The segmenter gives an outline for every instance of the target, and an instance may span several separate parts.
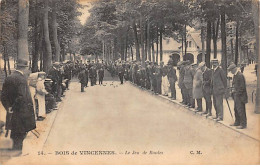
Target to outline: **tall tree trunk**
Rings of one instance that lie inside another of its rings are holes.
[[[260,30],[259,23],[259,1],[257,0],[253,0],[252,3],[252,10],[254,21],[255,34],[256,40],[256,57],[258,65],[258,68],[259,69],[260,58],[259,43],[259,28]],[[257,73],[257,85],[255,107],[255,113],[260,114],[260,71],[258,70]]]
[[[44,37],[46,50],[46,54],[44,54],[45,56],[43,60],[44,60],[43,63],[43,68],[46,73],[48,73],[49,68],[51,67],[52,61],[52,51],[49,35],[48,18],[48,12],[49,4],[49,0],[45,0],[44,2],[43,17],[43,21]]]
[[[145,27],[144,30],[144,46],[145,44],[144,49],[145,49],[144,54],[145,60],[144,61],[148,60],[147,59],[148,51],[148,43],[147,39],[148,35],[147,31],[148,29],[148,25],[147,24],[149,23],[145,22],[143,23],[145,24],[144,27]]]
[[[155,53],[154,44],[153,41],[151,46],[152,48],[152,61],[154,64],[155,60]]]
[[[186,60],[186,58],[184,56],[184,35],[182,33],[182,58],[185,62]]]
[[[133,55],[133,50],[131,45],[130,48],[131,52],[132,62],[134,60]]]
[[[53,39],[55,50],[55,54],[54,61],[55,61],[59,62],[60,60],[60,45],[58,40],[57,27],[58,26],[57,22],[57,18],[56,11],[57,13],[56,4],[56,0],[52,0],[52,26],[51,24],[52,29],[52,33]]]
[[[238,65],[239,51],[238,52],[239,46],[239,21],[237,21],[236,26],[236,36],[235,51],[235,64]]]
[[[126,32],[125,46],[125,59],[123,60],[127,61],[128,49],[128,29]]]
[[[29,14],[29,0],[19,0],[18,4],[19,8],[18,21],[18,57],[19,59],[23,59],[29,62],[29,56],[28,39],[28,32]]]
[[[216,25],[214,20],[212,27],[213,25],[213,30],[212,35],[213,33],[213,39],[214,53],[214,59],[218,58],[217,57],[217,42],[218,38],[219,24],[220,20],[218,17]]]
[[[185,23],[184,30],[184,46],[185,48],[184,55],[186,58],[187,50],[187,26]]]
[[[133,24],[134,38],[135,42],[136,54],[136,60],[139,61],[140,61],[140,50],[138,38],[137,31],[136,23],[134,20],[133,23],[131,24]]]
[[[158,29],[158,25],[157,23],[156,32],[156,63],[158,63],[159,51],[159,34]]]
[[[163,25],[161,25],[160,28],[160,62],[164,61],[163,60],[163,47],[162,40],[163,36],[162,38],[163,34]]]
[[[226,75],[227,75],[227,56],[226,41],[226,23],[225,12],[225,8],[223,5],[221,8],[221,36],[222,50],[221,65]]]
[[[206,62],[205,61],[205,28],[203,25],[201,28],[201,36],[202,50],[202,61]]]
[[[211,49],[211,35],[212,37],[211,28],[211,22],[209,19],[207,22],[207,34],[206,49],[206,53],[205,62],[207,67],[210,68],[210,63]]]
[[[151,48],[150,35],[150,24],[148,19],[147,32],[147,41],[148,55],[148,60],[151,61]]]
[[[38,25],[39,23],[38,18],[39,20],[38,15],[38,9],[39,11],[37,4],[37,0],[35,1],[34,14],[35,12],[34,19],[34,47],[33,52],[34,50],[32,57],[32,71],[33,73],[38,71],[38,67],[39,55],[39,44],[41,40],[39,33],[40,34],[41,34],[40,25]]]
[[[145,39],[144,34],[144,30],[143,19],[141,15],[140,20],[140,34],[141,38],[140,43],[141,41],[140,45],[141,43],[141,49],[142,59],[141,57],[142,61],[142,65],[144,65],[145,59],[145,50],[144,46],[145,48],[144,41],[145,43],[144,37]]]
[[[230,40],[231,50],[231,60],[233,63],[234,59],[234,50],[233,39]]]

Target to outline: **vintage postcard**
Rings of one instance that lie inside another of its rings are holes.
[[[0,0],[0,145],[0,165],[7,165],[256,165],[260,164],[260,85],[258,63],[260,59],[259,48],[259,0],[78,0]]]

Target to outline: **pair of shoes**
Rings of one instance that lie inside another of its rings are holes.
[[[240,129],[245,129],[247,127],[245,126],[238,126],[235,128]]]
[[[212,115],[213,114],[209,113],[206,115],[207,117],[212,116]]]
[[[217,118],[216,121],[223,121],[223,119],[219,118]]]

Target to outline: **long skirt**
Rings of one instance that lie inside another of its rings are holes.
[[[169,90],[169,86],[170,86],[167,76],[163,76],[165,77],[162,77],[162,82],[161,86],[162,90],[161,88],[162,92],[162,96],[163,95],[167,96],[168,95],[170,91]]]
[[[40,94],[37,95],[38,101],[38,110],[39,108],[38,116],[45,117],[46,117],[46,112],[45,99],[45,95],[38,95]]]

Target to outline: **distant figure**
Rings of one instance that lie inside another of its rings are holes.
[[[104,74],[104,70],[103,66],[99,69],[98,73],[99,81],[99,85],[102,85],[103,83]]]
[[[255,71],[257,77],[258,64],[256,62],[255,67]]]
[[[81,92],[84,92],[84,89],[86,85],[87,80],[86,73],[84,68],[81,68],[81,70],[78,76],[79,81],[81,84]]]
[[[240,70],[242,74],[244,71],[244,65],[241,64]]]
[[[229,71],[234,75],[232,85],[234,89],[232,91],[232,96],[234,100],[235,119],[235,120],[234,124],[231,124],[231,126],[238,126],[235,128],[239,129],[243,129],[247,127],[247,121],[245,104],[248,103],[248,99],[246,87],[246,84],[244,76],[241,72],[238,71],[238,69],[235,64],[231,64],[228,68]]]
[[[3,85],[1,97],[2,103],[7,112],[6,119],[6,129],[11,131],[11,136],[10,136],[13,141],[13,150],[17,151],[17,156],[22,155],[23,142],[28,132],[36,128],[35,116],[34,111],[32,99],[27,80],[30,72],[28,68],[28,63],[26,60],[18,59],[17,62],[17,66],[16,71],[6,78]]]
[[[118,74],[121,84],[123,84],[124,74],[124,69],[121,63],[118,67]]]
[[[171,99],[176,100],[176,89],[175,84],[178,79],[176,74],[176,70],[171,64],[167,66],[168,68],[168,72],[167,76],[169,81],[170,86],[171,98]]]

